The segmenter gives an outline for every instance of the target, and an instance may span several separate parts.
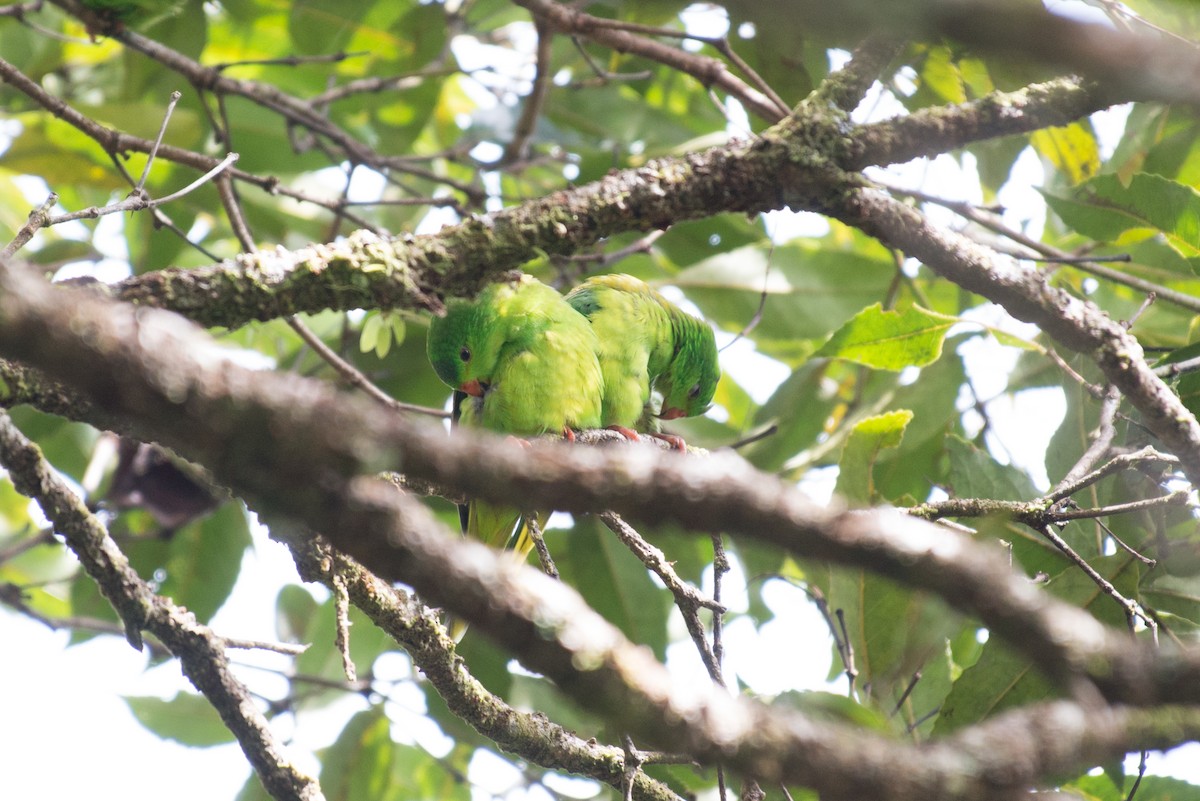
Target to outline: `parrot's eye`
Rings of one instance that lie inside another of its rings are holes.
[[[469,347],[463,346],[460,351],[459,354],[460,359],[465,363],[470,361],[472,355]]]
[[[701,388],[700,383],[696,383],[690,390],[687,396],[692,399],[696,398],[700,394]]]

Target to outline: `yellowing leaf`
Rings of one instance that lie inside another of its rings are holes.
[[[1088,123],[1075,122],[1067,126],[1039,130],[1030,135],[1030,142],[1040,155],[1046,158],[1060,171],[1068,176],[1072,184],[1077,184],[1092,177],[1098,172],[1100,165],[1100,155],[1097,141]]]

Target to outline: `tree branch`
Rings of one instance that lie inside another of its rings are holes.
[[[236,738],[267,791],[277,800],[315,801],[324,798],[316,781],[299,770],[286,755],[243,684],[231,672],[222,640],[185,610],[154,594],[136,573],[101,524],[41,456],[40,450],[18,431],[7,414],[0,412],[0,459],[18,491],[36,500],[124,622],[126,637],[138,651],[142,646],[141,630],[150,632],[179,659],[184,673],[209,700]]]

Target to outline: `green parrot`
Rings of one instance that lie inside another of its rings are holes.
[[[604,380],[602,424],[636,440],[635,428],[659,437],[649,408],[651,389],[662,395],[662,406],[656,417],[667,420],[703,414],[710,406],[720,374],[714,335],[709,325],[678,308],[640,279],[624,274],[594,276],[567,294],[566,301],[590,320],[600,342],[599,358]],[[678,437],[664,437],[681,449],[686,448]]]
[[[474,301],[450,300],[446,315],[432,320],[427,344],[428,358],[440,379],[455,390],[460,424],[523,437],[559,432],[573,440],[573,430],[600,426],[602,405],[602,374],[597,355],[599,346],[596,335],[586,319],[565,302],[558,292],[527,275],[520,279],[492,284],[482,290]],[[522,561],[534,545],[525,525],[518,526],[522,510],[471,500],[466,511],[464,526],[466,533],[494,547],[512,548]]]

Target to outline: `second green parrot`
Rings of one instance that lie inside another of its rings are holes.
[[[600,341],[599,357],[604,383],[602,424],[629,434],[632,427],[646,432],[655,426],[648,409],[652,388],[663,396],[658,418],[672,419],[703,414],[710,406],[720,374],[713,331],[705,322],[681,310],[640,279],[624,274],[593,276],[568,294],[565,301],[589,319]]]

